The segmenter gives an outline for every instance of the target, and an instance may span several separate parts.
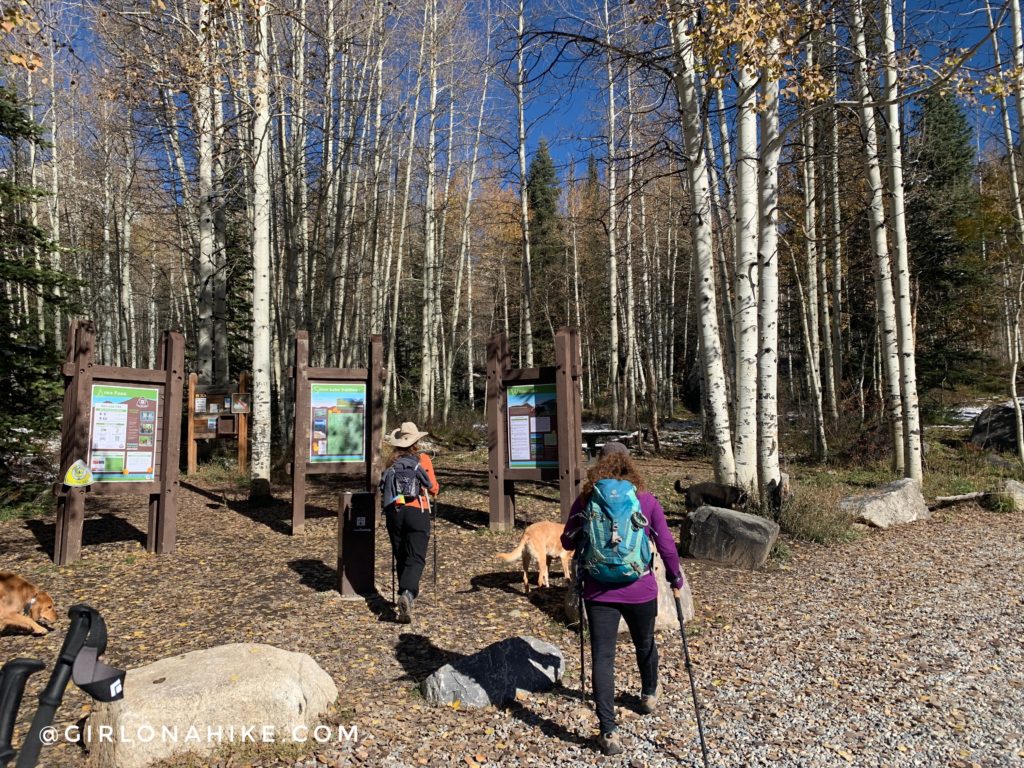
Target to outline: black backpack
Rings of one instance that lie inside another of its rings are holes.
[[[394,503],[398,497],[404,497],[407,502],[419,497],[423,488],[430,485],[429,479],[419,463],[418,456],[408,455],[399,459],[384,472],[380,482],[381,500],[384,507]]]

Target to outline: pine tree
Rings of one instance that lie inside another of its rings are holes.
[[[538,300],[539,317],[546,321],[535,326],[534,331],[546,354],[552,342],[550,330],[569,321],[564,315],[566,273],[564,269],[565,241],[562,232],[562,224],[558,209],[558,203],[561,192],[557,175],[547,142],[542,139],[530,165],[527,176],[527,190],[530,220],[530,246],[535,289]]]
[[[31,224],[26,215],[29,203],[43,196],[40,192],[20,184],[13,170],[21,145],[30,142],[41,144],[41,128],[31,121],[13,91],[0,85],[0,167],[6,170],[0,173],[0,388],[4,393],[0,414],[0,432],[4,437],[0,463],[0,482],[7,480],[11,455],[31,453],[39,438],[56,432],[60,415],[61,387],[57,371],[60,363],[55,344],[40,337],[37,319],[28,308],[37,306],[37,298],[42,298],[45,317],[50,317],[61,300],[58,290],[66,295],[70,283],[67,277],[44,266],[55,246],[38,227]]]
[[[950,386],[970,378],[971,364],[979,361],[986,344],[979,336],[983,306],[993,294],[990,272],[986,269],[972,222],[980,201],[974,183],[974,155],[971,130],[959,104],[950,94],[932,93],[921,102],[915,114],[910,157],[907,213],[908,233],[914,273],[918,282],[917,311],[918,366],[923,387]]]

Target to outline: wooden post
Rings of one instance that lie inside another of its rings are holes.
[[[186,474],[191,475],[197,472],[197,443],[195,435],[195,409],[196,389],[198,381],[198,374],[194,372],[189,374],[188,381],[187,420],[187,461]],[[161,351],[159,358],[164,353]]]
[[[291,468],[292,478],[292,509],[291,532],[293,536],[304,532],[305,504],[306,465],[309,457],[310,430],[310,388],[307,376],[309,357],[309,341],[308,332],[303,330],[296,333],[294,352],[294,385],[295,401],[293,455]]]
[[[236,414],[237,424],[237,429],[238,451],[237,456],[239,472],[244,472],[248,474],[249,462],[248,427],[248,422],[250,414],[245,413]],[[249,372],[242,372],[239,377],[237,392],[241,393],[248,393],[248,389],[250,376]]]
[[[89,423],[91,408],[91,387],[95,334],[95,326],[88,320],[75,320],[69,328],[66,361],[62,370],[65,380],[64,416],[62,427],[62,448],[58,482],[62,481],[68,469],[77,460],[86,460],[88,455]],[[64,565],[79,559],[84,519],[84,488],[71,488],[58,495],[53,560],[58,565]]]
[[[488,343],[487,388],[487,412],[489,440],[489,524],[491,530],[508,530],[514,527],[515,512],[514,507],[514,483],[506,478],[508,466],[508,453],[504,379],[506,372],[509,368],[510,354],[507,336],[502,332],[491,337]]]
[[[581,426],[577,419],[579,395],[577,383],[578,375],[577,356],[575,352],[573,333],[570,329],[562,328],[556,333],[555,342],[556,376],[556,406],[558,443],[560,500],[562,520],[567,520],[572,505],[579,491],[580,474]]]
[[[385,383],[383,363],[383,343],[381,335],[372,335],[369,345],[367,368],[367,405],[371,410],[370,428],[365,432],[366,445],[364,454],[366,461],[366,488],[367,492],[376,494],[382,473],[381,458],[381,449],[383,422],[383,396]],[[381,510],[377,504],[374,515],[375,525],[380,523]]]
[[[161,343],[160,366],[166,373],[163,396],[163,432],[160,449],[161,462],[160,481],[160,492],[150,496],[150,524],[147,531],[147,551],[170,555],[176,550],[177,502],[179,485],[180,435],[181,407],[185,360],[185,342],[182,334],[175,331],[165,331]],[[193,414],[189,414],[189,424]]]

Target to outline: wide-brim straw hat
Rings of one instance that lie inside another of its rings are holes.
[[[411,422],[404,422],[387,436],[387,442],[394,447],[409,447],[415,444],[419,440],[429,434],[428,432],[420,431],[415,423]]]

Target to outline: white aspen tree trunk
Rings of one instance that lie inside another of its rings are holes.
[[[227,217],[225,209],[225,159],[223,149],[223,136],[225,121],[223,93],[219,87],[211,87],[214,147],[212,199],[214,238],[214,261],[215,269],[213,287],[214,302],[213,309],[213,347],[214,379],[220,386],[227,386],[230,381],[230,353],[228,333],[228,282]]]
[[[36,330],[40,343],[45,343],[46,326],[45,307],[42,292],[36,295],[35,306],[35,316]],[[34,190],[38,188],[37,150],[36,143],[29,141],[28,145],[29,187]],[[35,106],[36,96],[33,86],[32,70],[26,72],[27,88],[27,111],[30,122],[36,125]],[[30,222],[33,227],[39,227],[38,199],[34,197],[29,202]],[[33,248],[33,263],[37,271],[41,266],[39,248]]]
[[[431,335],[434,328],[433,318],[436,260],[436,178],[437,172],[436,147],[437,97],[438,93],[437,66],[438,55],[436,3],[430,0],[430,28],[428,94],[428,133],[425,163],[426,183],[424,208],[424,264],[422,297],[421,368],[418,415],[421,422],[433,418],[432,404],[434,363],[433,358],[436,339]]]
[[[533,298],[530,244],[530,227],[528,205],[526,149],[525,98],[525,0],[519,0],[517,14],[517,59],[516,90],[519,171],[520,175],[520,206],[522,246],[522,305],[521,314],[523,327],[522,350],[525,356],[525,367],[534,367],[532,319]]]
[[[1022,29],[1022,19],[1021,8],[1019,0],[1009,0],[1011,15],[1011,26],[1012,36],[1014,97],[1016,102],[1017,122],[1017,138],[1024,136],[1024,29]]]
[[[833,19],[830,30],[832,41],[833,63],[832,85],[833,103],[830,112],[831,148],[831,175],[830,182],[832,215],[831,219],[832,239],[832,307],[831,320],[833,381],[836,389],[837,408],[843,379],[842,292],[843,281],[842,266],[843,241],[842,232],[842,214],[840,193],[839,132],[839,111],[835,101],[838,97],[838,39]]]
[[[251,476],[253,497],[269,496],[270,488],[272,414],[271,409],[271,273],[271,221],[270,156],[271,147],[269,85],[269,6],[261,2],[257,7],[257,40],[253,82],[254,121],[253,126],[253,231],[252,248],[253,270],[253,400]]]
[[[617,428],[621,423],[620,407],[619,350],[619,287],[617,243],[616,136],[616,108],[615,85],[611,54],[612,46],[610,13],[608,0],[604,0],[605,41],[608,52],[606,56],[606,82],[608,94],[608,106],[607,173],[609,276],[610,355],[609,368],[610,373],[609,388],[612,399],[611,425]]]
[[[735,271],[729,268],[729,261],[734,249],[730,251],[730,243],[735,244],[736,205],[727,180],[720,179],[718,171],[718,159],[712,139],[711,129],[708,125],[705,141],[707,160],[711,177],[712,211],[714,219],[714,226],[721,235],[715,239],[717,262],[717,271],[722,335],[724,342],[724,355],[727,387],[731,393],[735,379],[736,341],[735,324],[731,278]],[[724,184],[726,199],[724,206],[719,191]],[[728,207],[729,221],[723,221],[723,211]],[[725,237],[726,232],[732,233],[732,237]]]
[[[862,0],[854,0],[852,21],[856,63],[856,89],[862,128],[865,139],[865,168],[870,196],[869,213],[872,246],[874,253],[876,298],[880,341],[879,350],[884,370],[885,404],[890,421],[894,471],[902,474],[904,470],[904,429],[901,394],[895,309],[888,249],[883,192],[874,109],[868,84],[867,65],[867,50],[864,32]]]
[[[737,485],[749,490],[757,488],[757,360],[758,338],[758,205],[757,78],[749,66],[741,65],[739,72],[737,88],[736,147],[735,295],[736,305],[735,414],[734,443]]]
[[[214,383],[214,300],[216,267],[215,260],[215,234],[212,202],[214,194],[213,183],[214,148],[213,123],[214,104],[209,80],[212,64],[212,5],[204,2],[199,4],[199,80],[196,84],[194,119],[197,138],[197,148],[199,247],[196,264],[196,281],[198,292],[197,308],[198,312],[196,360],[200,381],[209,384]]]
[[[158,321],[158,308],[156,296],[156,281],[157,271],[155,247],[151,256],[149,293],[150,301],[148,313],[148,324],[147,368],[154,369],[156,364],[156,341]]]
[[[123,364],[132,367],[137,367],[137,346],[135,336],[135,316],[131,266],[132,262],[131,249],[132,223],[133,214],[131,198],[131,191],[133,171],[132,166],[131,149],[129,145],[126,149],[120,217],[121,221],[118,254],[120,269],[119,279],[122,349]],[[127,136],[133,135],[130,124]]]
[[[915,341],[911,303],[910,264],[907,242],[901,140],[899,88],[891,0],[883,0],[882,7],[884,46],[886,54],[884,72],[888,138],[887,145],[890,188],[889,204],[890,222],[895,247],[894,282],[896,297],[895,301],[903,422],[904,474],[919,483],[923,483],[923,464],[916,370]]]
[[[820,377],[817,371],[819,360],[810,353],[811,346],[810,327],[811,308],[809,304],[809,300],[805,294],[800,276],[800,270],[794,255],[792,262],[794,277],[801,309],[800,314],[803,342],[806,353],[807,383],[810,390],[813,421],[816,433],[816,449],[819,453],[817,457],[821,461],[827,455],[827,443],[824,428],[824,415],[822,411],[822,400],[820,386]]]
[[[383,430],[387,428],[389,408],[393,394],[397,394],[397,375],[395,369],[395,354],[399,301],[401,292],[397,289],[402,277],[405,235],[409,201],[421,85],[425,59],[429,12],[429,4],[425,3],[415,86],[413,107],[409,127],[409,136],[405,159],[405,175],[395,260],[396,264],[394,280],[395,288],[392,292],[390,322],[386,368],[388,373],[389,385],[385,387],[383,402]]]
[[[819,263],[817,235],[816,173],[813,155],[815,139],[812,120],[805,116],[801,125],[802,141],[801,168],[803,181],[805,264],[807,279],[806,297],[801,290],[801,308],[806,317],[805,329],[806,355],[814,359],[814,365],[807,366],[809,396],[816,401],[811,411],[815,419],[814,428],[816,437],[815,456],[819,461],[825,458],[825,445],[821,438],[825,435],[824,424],[817,422],[818,415],[825,413],[822,402],[823,388],[820,370],[821,360],[818,279]],[[808,58],[813,64],[813,56],[808,45]]]
[[[758,404],[757,415],[758,477],[762,502],[768,502],[766,495],[772,483],[780,483],[778,412],[778,328],[779,312],[778,279],[778,208],[779,202],[778,167],[782,144],[779,127],[779,81],[762,71],[761,86],[762,109],[760,115],[762,153],[760,158],[758,266],[759,272],[757,386]],[[769,43],[772,54],[778,55],[778,40]]]
[[[50,142],[51,146],[50,169],[50,184],[49,215],[51,238],[58,246],[61,242],[60,179],[61,168],[59,152],[60,147],[59,118],[55,45],[50,45],[46,47],[49,52],[50,122]],[[54,310],[53,333],[54,346],[59,350],[63,349],[63,328],[62,311],[58,306]],[[60,248],[54,248],[50,256],[50,268],[57,272],[62,271]],[[62,296],[62,289],[58,285],[54,290],[55,296]]]
[[[680,107],[691,204],[691,221],[694,258],[700,283],[699,325],[702,369],[704,376],[708,408],[705,416],[713,436],[715,476],[719,482],[733,483],[737,477],[734,458],[717,317],[711,222],[709,175],[701,144],[704,136],[704,126],[700,103],[697,97],[695,60],[689,26],[694,22],[684,12],[681,0],[669,0],[668,21],[672,36],[674,64],[673,81]]]
[[[113,200],[112,177],[110,166],[112,161],[112,154],[109,143],[109,136],[105,133],[102,142],[103,167],[102,180],[103,193],[102,214],[102,283],[95,292],[100,298],[100,306],[105,308],[111,321],[109,325],[101,331],[102,347],[104,355],[104,362],[109,365],[119,365],[119,350],[116,343],[120,337],[120,331],[118,323],[119,314],[112,311],[114,306],[113,295],[114,278],[112,260],[112,236]]]
[[[629,159],[626,170],[625,250],[624,257],[624,265],[626,288],[625,305],[623,313],[625,324],[625,348],[626,362],[624,387],[626,416],[631,427],[638,422],[637,388],[636,384],[640,369],[637,363],[635,298],[633,244],[634,240],[634,216],[633,201],[636,190],[634,186],[635,164],[633,126],[633,97],[631,72],[627,67],[626,78],[626,107],[627,111],[626,130],[627,148]]]

